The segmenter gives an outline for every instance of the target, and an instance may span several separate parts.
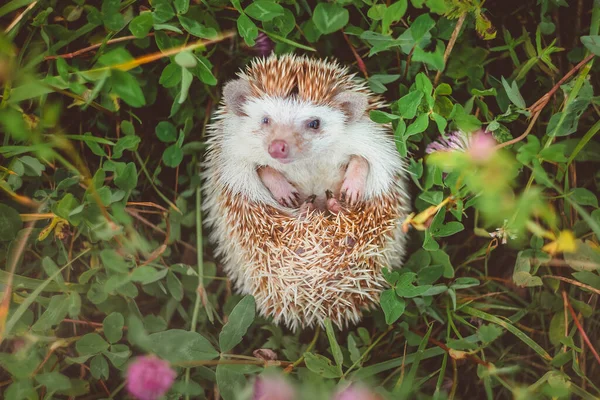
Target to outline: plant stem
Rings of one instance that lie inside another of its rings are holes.
[[[448,46],[444,54],[444,70],[445,68],[451,52],[454,46],[467,15],[467,13],[463,13],[459,18],[456,24],[455,28],[449,41]],[[439,70],[436,75],[434,81],[434,86],[437,85],[441,77],[443,70]]]

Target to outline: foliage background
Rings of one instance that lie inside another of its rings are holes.
[[[598,181],[600,100],[593,93],[599,82],[594,55],[600,54],[600,2],[555,0],[490,2],[475,0],[340,0],[331,2],[259,1],[11,0],[0,5],[0,83],[3,92],[0,107],[0,247],[2,302],[0,309],[0,390],[5,399],[70,398],[123,398],[124,369],[133,355],[152,352],[170,361],[179,374],[168,398],[237,398],[257,374],[281,369],[301,384],[302,398],[325,399],[335,386],[364,380],[387,398],[597,398],[600,394],[598,295],[600,291]],[[205,127],[219,100],[221,85],[264,49],[264,38],[255,44],[260,31],[276,43],[275,51],[332,56],[347,64],[390,102],[390,110],[371,114],[373,120],[392,123],[399,153],[409,159],[414,215],[410,221],[410,256],[403,268],[387,275],[391,288],[382,294],[382,309],[371,311],[358,327],[292,333],[255,316],[253,298],[234,295],[202,235],[197,164],[202,157]],[[459,129],[468,132],[487,128],[503,147],[482,161],[474,150],[425,156],[425,147],[443,133]],[[273,349],[279,361],[265,362],[256,349]]]

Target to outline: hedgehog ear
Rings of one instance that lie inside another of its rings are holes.
[[[246,80],[242,79],[238,79],[227,82],[223,89],[223,95],[224,101],[226,106],[232,110],[236,115],[241,116],[245,115],[243,107],[251,93],[250,84]]]
[[[357,92],[345,91],[335,96],[334,100],[348,118],[348,122],[354,122],[358,120],[364,116],[367,110],[368,106],[368,99],[366,95]]]

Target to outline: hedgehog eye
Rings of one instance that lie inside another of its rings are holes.
[[[268,125],[270,121],[268,117],[264,117],[262,120],[262,124],[267,125]]]
[[[317,119],[310,121],[307,126],[312,129],[318,129],[320,125],[320,121]]]

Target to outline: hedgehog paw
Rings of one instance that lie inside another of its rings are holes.
[[[327,208],[331,213],[336,214],[342,211],[342,207],[340,203],[334,196],[332,191],[331,190],[327,190],[326,192],[326,196],[327,200],[326,202]]]
[[[341,200],[347,203],[352,206],[361,201],[363,197],[363,193],[364,187],[359,181],[358,185],[356,181],[349,180],[345,180],[342,186],[341,191]]]
[[[314,195],[309,196],[305,202],[300,206],[300,215],[302,216],[306,216],[310,214],[316,208],[314,202],[316,198],[316,195],[312,194]]]
[[[357,156],[352,156],[345,174],[341,190],[341,199],[352,206],[361,201],[363,198],[369,170],[369,164],[364,158]]]
[[[263,183],[269,190],[278,203],[284,207],[295,208],[299,206],[299,192],[291,183],[290,184],[282,173],[270,167],[263,167],[258,170],[258,173]]]
[[[278,193],[273,193],[279,204],[285,207],[292,208],[297,208],[299,204],[299,194],[293,186],[290,183],[289,185],[291,188],[280,189],[282,190]]]

